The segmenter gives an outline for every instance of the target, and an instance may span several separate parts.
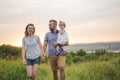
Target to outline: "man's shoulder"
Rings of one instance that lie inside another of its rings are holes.
[[[51,32],[47,32],[46,35],[52,34],[51,33]]]
[[[45,34],[50,34],[51,32],[50,31]]]
[[[50,31],[45,34],[47,35],[51,35],[53,33]],[[59,32],[59,30],[56,30],[58,31],[54,34],[58,34]]]
[[[50,37],[51,36],[51,32],[47,32],[45,35],[45,37]]]

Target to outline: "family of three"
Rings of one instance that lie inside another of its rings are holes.
[[[66,56],[66,52],[63,47],[68,45],[68,36],[65,30],[66,25],[65,22],[61,21],[59,23],[59,31],[57,28],[57,21],[53,19],[51,20],[49,20],[49,26],[50,32],[47,32],[44,39],[44,44],[42,45],[40,40],[39,36],[38,36],[34,34],[35,32],[35,28],[34,24],[28,24],[25,29],[25,36],[22,41],[22,60],[23,64],[26,64],[27,66],[27,75],[29,79],[34,80],[38,80],[37,77],[38,75],[37,74],[38,70],[41,60],[44,61],[46,60],[46,55],[47,47],[48,45],[48,57],[50,64],[53,74],[54,80],[58,80],[58,69],[60,73],[60,80],[65,80],[65,66],[66,58],[65,54]],[[40,53],[42,57],[41,58],[40,60]]]

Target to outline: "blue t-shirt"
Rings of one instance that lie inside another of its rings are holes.
[[[55,57],[56,56],[56,52],[57,52],[55,45],[54,47],[54,42],[58,41],[57,40],[59,31],[58,30],[55,32],[50,32],[46,33],[44,40],[45,41],[49,42],[48,43],[48,56],[51,57]]]

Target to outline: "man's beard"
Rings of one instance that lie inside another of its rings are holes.
[[[54,33],[54,29],[49,28],[52,33]]]

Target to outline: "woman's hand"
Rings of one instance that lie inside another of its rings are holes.
[[[25,66],[26,64],[26,60],[24,59],[23,58],[22,62]]]
[[[42,58],[41,62],[44,63],[45,63],[46,59],[46,56],[42,56]]]

